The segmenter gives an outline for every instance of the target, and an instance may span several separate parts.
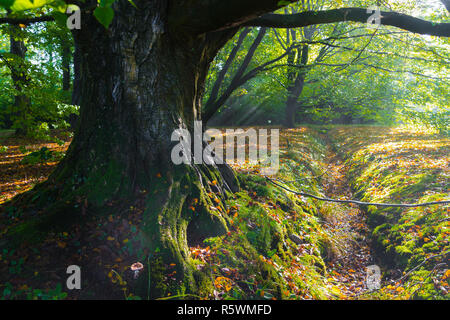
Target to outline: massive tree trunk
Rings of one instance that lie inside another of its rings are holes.
[[[139,243],[133,251],[144,250],[151,266],[158,259],[166,264],[176,262],[179,276],[171,288],[183,285],[189,291],[194,291],[200,274],[192,265],[187,246],[189,241],[197,241],[209,236],[224,234],[227,230],[227,219],[223,202],[216,204],[207,194],[214,193],[223,200],[229,191],[237,191],[237,181],[231,169],[224,165],[189,164],[176,166],[171,162],[171,151],[176,142],[170,141],[174,130],[183,128],[193,132],[194,120],[200,120],[202,95],[209,64],[218,51],[237,30],[217,32],[201,36],[193,36],[170,29],[167,22],[165,1],[140,2],[138,11],[127,0],[116,3],[116,15],[109,29],[105,30],[94,17],[85,16],[81,30],[74,31],[74,38],[81,52],[81,120],[65,158],[45,183],[15,201],[29,204],[33,202],[34,211],[45,208],[36,219],[30,212],[30,220],[26,225],[11,229],[6,236],[10,244],[35,242],[46,237],[50,231],[67,230],[71,223],[81,223],[105,212],[119,216],[129,214],[129,207],[144,202],[138,237]],[[161,276],[152,273],[151,296],[158,297],[165,295],[168,289]],[[148,279],[143,275],[136,285],[137,293],[146,294]],[[195,214],[187,208],[196,204]],[[211,209],[220,206],[221,210]]]

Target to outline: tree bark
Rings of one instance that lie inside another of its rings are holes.
[[[73,64],[73,70],[74,76],[72,89],[71,104],[79,106],[81,98],[81,55],[80,50],[77,43],[74,43]],[[74,131],[79,121],[79,116],[74,113],[69,115],[68,121],[72,130]]]
[[[73,62],[74,68],[73,67],[74,78],[73,82],[72,95],[71,104],[74,105],[80,105],[81,91],[80,93],[81,85],[81,55],[80,50],[77,43],[74,44]]]
[[[69,91],[71,87],[71,70],[70,65],[72,58],[72,53],[70,49],[70,45],[64,41],[63,40],[61,44],[62,50],[62,66],[63,72],[62,83],[62,87],[63,91]]]
[[[177,266],[177,280],[170,286],[161,282],[161,275],[151,274],[151,296],[162,297],[183,285],[190,292],[194,292],[201,273],[194,268],[188,249],[188,241],[226,233],[228,229],[224,203],[215,203],[208,195],[213,192],[224,200],[229,192],[238,190],[237,180],[232,170],[225,165],[190,164],[175,166],[171,160],[171,152],[175,143],[170,139],[174,130],[183,128],[193,132],[194,120],[201,120],[201,100],[209,64],[218,51],[235,33],[236,29],[197,36],[170,30],[167,21],[167,1],[140,1],[138,10],[126,1],[120,1],[115,4],[116,17],[107,31],[93,16],[84,16],[81,30],[74,31],[74,39],[81,53],[81,120],[65,157],[46,182],[38,186],[31,192],[15,199],[17,203],[33,203],[34,211],[44,209],[37,219],[31,215],[27,225],[11,229],[0,244],[17,245],[43,240],[51,232],[67,226],[73,220],[81,223],[88,219],[82,215],[88,210],[90,216],[98,215],[106,209],[112,214],[119,216],[146,194],[144,210],[138,236],[140,243],[133,249],[147,252],[151,271],[157,255],[166,264],[175,262]],[[136,283],[136,292],[143,296],[147,294],[148,277],[142,275]],[[195,216],[188,208],[195,198],[199,204]],[[87,271],[86,278],[95,273],[92,265]],[[106,205],[112,202],[121,204],[110,208]],[[221,213],[211,207],[222,207]]]

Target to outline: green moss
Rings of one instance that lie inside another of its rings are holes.
[[[437,201],[449,196],[442,192],[442,188],[448,185],[447,180],[440,170],[420,165],[428,162],[433,163],[436,158],[449,156],[444,142],[441,147],[435,147],[431,150],[416,148],[427,139],[439,140],[439,137],[418,137],[414,135],[390,135],[385,132],[373,129],[355,133],[348,130],[332,131],[335,142],[344,153],[351,154],[345,163],[349,170],[348,177],[357,197],[368,202],[412,203]],[[369,216],[369,224],[373,229],[374,247],[386,266],[408,270],[418,265],[428,256],[448,251],[449,247],[448,242],[444,237],[445,227],[439,223],[444,217],[444,211],[441,206],[437,206],[410,208],[381,208],[372,206],[367,209]],[[435,298],[441,295],[432,286],[426,285],[421,289],[422,293],[413,293],[418,288],[413,286],[416,271],[404,283],[407,292],[417,298]]]

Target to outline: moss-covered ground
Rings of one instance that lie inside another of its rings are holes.
[[[135,251],[138,242],[136,238],[146,207],[145,197],[119,215],[103,214],[87,221],[90,232],[86,234],[78,224],[72,229],[48,235],[42,246],[24,251],[0,251],[0,272],[10,275],[0,285],[0,299],[80,299],[102,297],[121,299],[145,299],[149,297],[164,299],[404,299],[412,298],[447,299],[449,272],[443,254],[448,252],[448,207],[438,206],[401,210],[328,203],[297,195],[273,185],[264,178],[260,165],[246,162],[232,165],[238,175],[241,190],[221,204],[220,194],[209,193],[209,209],[227,217],[229,232],[222,236],[206,239],[187,233],[191,261],[197,270],[198,289],[195,294],[186,294],[184,287],[175,285],[177,269],[176,264],[158,259],[158,252]],[[350,198],[380,202],[422,202],[448,198],[449,182],[449,140],[424,131],[382,127],[353,127],[300,128],[280,131],[280,169],[274,179],[289,189],[335,198]],[[57,160],[52,158],[29,162],[21,160],[30,153],[43,147],[41,142],[23,141],[3,137],[0,141],[0,194],[2,201],[6,201],[46,177]],[[69,265],[89,261],[85,267],[95,267],[99,271],[81,293],[68,292],[65,287],[66,271],[45,269],[49,250],[60,253],[59,259],[66,259]],[[147,296],[137,296],[133,287],[134,275],[129,266],[138,261],[144,264],[143,272],[155,273],[156,283],[149,284],[148,289],[166,285],[167,295],[158,297],[149,292]],[[366,266],[377,263],[382,269],[382,288],[370,293],[365,283]],[[2,206],[0,232],[22,222],[21,209]],[[194,199],[185,213],[197,216],[201,208],[201,199]],[[47,144],[50,151],[63,152],[60,146]],[[87,210],[82,201],[78,208],[82,212]],[[51,278],[40,275],[51,272]],[[64,255],[68,248],[73,255]],[[420,265],[425,258],[431,259]]]
[[[367,127],[334,127],[329,132],[335,148],[345,159],[345,164],[348,180],[358,199],[369,202],[396,203],[417,203],[447,200],[450,188],[449,169],[450,140],[425,129],[411,128]],[[375,298],[387,298],[448,299],[449,279],[450,273],[448,269],[450,223],[449,221],[449,205],[436,205],[427,207],[407,208],[387,208],[367,206],[368,223],[372,233],[372,245],[385,272],[384,278],[392,280],[371,296]]]

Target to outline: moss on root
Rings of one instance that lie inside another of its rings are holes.
[[[118,219],[122,216],[126,217],[130,207],[141,206],[142,210],[138,231],[134,236],[135,244],[129,254],[147,262],[151,276],[141,276],[132,286],[135,293],[142,297],[160,298],[172,294],[196,294],[200,289],[198,282],[209,283],[198,272],[189,254],[188,242],[194,238],[201,242],[206,238],[225,234],[228,230],[226,211],[223,201],[227,195],[222,186],[224,183],[217,169],[205,166],[195,166],[176,167],[166,172],[156,172],[148,173],[151,179],[138,187],[130,188],[131,183],[124,178],[119,165],[111,162],[87,177],[81,179],[74,173],[71,178],[65,177],[65,181],[55,181],[54,177],[9,205],[19,205],[26,203],[27,217],[21,224],[12,224],[2,236],[0,242],[1,248],[22,248],[28,244],[38,247],[42,243],[49,241],[48,236],[81,227],[85,234],[95,231],[89,223],[98,219],[103,219],[109,215]],[[176,264],[176,275],[168,279],[166,274],[168,264]],[[64,172],[58,172],[55,177],[65,176]],[[200,290],[212,291],[212,286]],[[188,231],[194,235],[189,236]]]

